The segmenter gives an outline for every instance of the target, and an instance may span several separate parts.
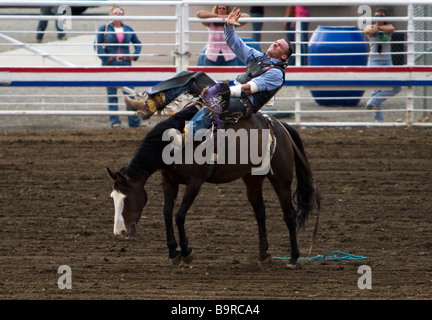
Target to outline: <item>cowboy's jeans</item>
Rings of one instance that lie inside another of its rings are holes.
[[[211,127],[212,123],[212,117],[209,111],[206,107],[202,107],[187,124],[185,128],[185,133],[190,133],[192,137],[196,137],[196,132],[201,129],[207,129]]]

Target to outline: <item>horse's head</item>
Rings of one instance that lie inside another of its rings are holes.
[[[144,207],[147,201],[147,195],[142,182],[137,182],[118,172],[114,173],[108,167],[107,169],[108,173],[114,181],[114,185],[111,197],[113,198],[115,211],[114,222],[114,234],[121,238],[126,239],[135,235],[136,231],[136,227],[141,215],[143,207]]]

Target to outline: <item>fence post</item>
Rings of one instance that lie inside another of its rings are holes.
[[[301,123],[301,88],[300,86],[296,86],[295,89],[295,122],[297,125]]]
[[[176,19],[177,17],[176,24],[175,36],[176,48],[174,54],[175,65],[176,67],[177,72],[179,72],[182,68],[182,62],[183,42],[184,42],[183,35],[183,21],[182,16],[183,14],[181,5],[176,5]]]
[[[190,58],[189,47],[189,5],[185,3],[181,3],[176,6],[177,15],[176,32],[177,51],[175,56],[176,62],[176,71],[180,72],[188,69],[189,63],[189,56]]]
[[[407,65],[411,67],[415,65],[415,45],[414,22],[413,20],[414,16],[414,7],[412,3],[407,4],[407,14],[408,18],[407,25]],[[406,117],[406,121],[408,126],[412,126],[414,119],[413,115],[414,105],[414,90],[412,86],[407,87],[407,93],[406,110],[407,108]]]
[[[302,59],[301,53],[302,49],[301,36],[301,21],[296,21],[295,26],[295,56],[296,54],[295,61],[295,66],[300,68]]]
[[[300,68],[302,59],[301,52],[302,50],[301,45],[302,47],[301,38],[301,23],[300,21],[296,21],[295,26],[295,55],[296,53],[295,61],[295,66]],[[301,86],[296,86],[295,89],[295,121],[298,125],[301,121]]]

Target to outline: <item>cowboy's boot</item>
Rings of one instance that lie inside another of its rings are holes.
[[[127,107],[132,110],[137,112],[137,115],[143,120],[150,118],[158,109],[164,105],[165,99],[165,95],[162,91],[151,96],[145,101],[141,101],[132,99],[125,95],[125,102]]]

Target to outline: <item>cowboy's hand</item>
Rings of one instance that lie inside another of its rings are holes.
[[[251,87],[250,84],[243,84],[241,87],[241,91],[246,93],[246,95],[252,95]]]
[[[240,10],[241,9],[234,8],[230,14],[228,16],[226,22],[227,26],[240,26],[240,22],[239,24],[238,21],[241,15]]]

